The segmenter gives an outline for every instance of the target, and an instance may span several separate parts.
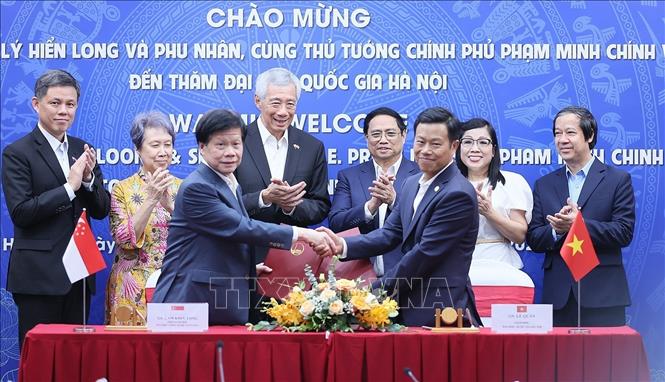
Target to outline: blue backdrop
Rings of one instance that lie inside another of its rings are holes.
[[[478,116],[491,120],[499,133],[504,168],[524,174],[529,183],[560,166],[552,141],[551,120],[560,107],[574,103],[592,109],[600,128],[597,156],[631,173],[636,194],[637,223],[632,244],[623,251],[633,302],[628,311],[628,322],[644,336],[653,380],[665,380],[665,229],[663,143],[665,91],[665,3],[654,1],[487,2],[471,1],[429,2],[288,2],[284,3],[244,2],[67,1],[31,2],[1,0],[1,126],[2,148],[35,127],[36,116],[30,105],[35,79],[48,68],[65,68],[81,81],[82,91],[77,118],[70,132],[95,144],[108,186],[136,171],[137,162],[128,133],[130,121],[137,112],[156,108],[170,115],[178,130],[172,173],[183,178],[192,170],[196,159],[193,129],[198,115],[215,106],[239,110],[250,121],[257,115],[250,86],[259,72],[280,65],[296,73],[307,87],[298,105],[297,125],[324,141],[328,153],[331,193],[337,171],[367,157],[359,123],[363,114],[379,106],[390,106],[407,115],[410,124],[423,108],[438,105],[450,108],[462,119]],[[17,379],[16,307],[4,288],[13,230],[2,195],[2,226],[0,352],[1,381]],[[106,220],[93,226],[108,264],[113,260],[113,248]],[[523,251],[526,268],[538,285],[542,279],[542,256]],[[93,299],[91,322],[102,323],[104,294],[99,292]],[[98,276],[99,290],[103,292],[108,269]],[[412,137],[410,133],[406,149],[411,151]],[[145,53],[138,45],[145,42]]]

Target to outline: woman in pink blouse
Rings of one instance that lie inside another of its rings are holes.
[[[114,313],[119,306],[129,307],[139,319],[135,322],[144,323],[146,316],[146,304],[145,285],[149,276],[161,267],[167,243],[168,225],[173,211],[174,199],[181,181],[170,174],[168,170],[172,157],[175,132],[169,120],[162,112],[150,111],[136,116],[131,127],[131,137],[141,160],[141,166],[137,173],[119,182],[113,189],[111,200],[110,225],[112,235],[117,245],[114,262],[107,285],[106,312],[106,322],[113,325],[117,324]]]

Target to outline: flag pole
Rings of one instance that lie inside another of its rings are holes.
[[[581,327],[581,279],[577,282],[578,295],[577,314],[577,328],[580,329]]]
[[[577,327],[569,329],[568,332],[570,334],[589,334],[591,333],[590,329],[581,327],[581,278],[577,283],[577,292],[578,290],[577,299]]]
[[[83,322],[82,320],[83,325],[74,328],[73,331],[79,333],[90,333],[95,331],[95,328],[87,326],[86,315],[86,294],[87,280],[87,276],[84,276],[82,280],[82,302],[83,310],[82,314]],[[86,208],[82,208],[82,214],[86,212]]]
[[[73,328],[74,332],[81,333],[87,333],[96,332],[94,327],[87,326],[86,317],[86,297],[87,277],[82,278],[82,284],[83,310],[82,314],[83,318],[83,325]]]

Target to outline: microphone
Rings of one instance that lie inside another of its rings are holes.
[[[415,376],[412,371],[409,367],[405,367],[403,370],[404,374],[409,377],[411,381],[415,382],[419,382],[419,381]]]
[[[216,352],[218,368],[219,372],[220,382],[225,382],[223,364],[222,349],[223,351],[223,343],[220,339],[217,343]]]

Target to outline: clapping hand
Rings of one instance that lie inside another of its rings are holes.
[[[92,176],[93,170],[96,164],[96,154],[94,149],[87,144],[84,144],[84,152],[81,156],[86,158],[86,164],[82,176],[82,180],[87,183],[92,181]]]
[[[388,206],[392,205],[396,197],[396,193],[392,183],[396,177],[393,175],[380,174],[377,180],[373,180],[373,186],[368,189],[373,199],[376,199],[380,204],[384,203],[388,205]]]
[[[148,200],[154,204],[160,203],[163,207],[169,211],[173,211],[172,200],[169,190],[174,178],[167,169],[157,167],[151,175],[147,170],[145,174],[146,178],[146,191]]]
[[[477,186],[476,191],[477,196],[479,213],[486,217],[494,212],[492,202],[492,187],[488,187],[487,195],[482,193],[483,182]]]
[[[551,215],[547,215],[546,218],[550,224],[557,234],[563,234],[569,231],[576,216],[578,211],[578,207],[576,203],[572,201],[570,197],[567,200],[567,204],[562,207],[560,211],[553,216]]]
[[[303,181],[291,186],[287,182],[277,179],[271,179],[271,182],[269,186],[261,192],[261,196],[265,204],[269,204],[273,203],[279,206],[284,212],[289,213],[298,205],[301,203],[306,192],[305,188],[307,184]]]

